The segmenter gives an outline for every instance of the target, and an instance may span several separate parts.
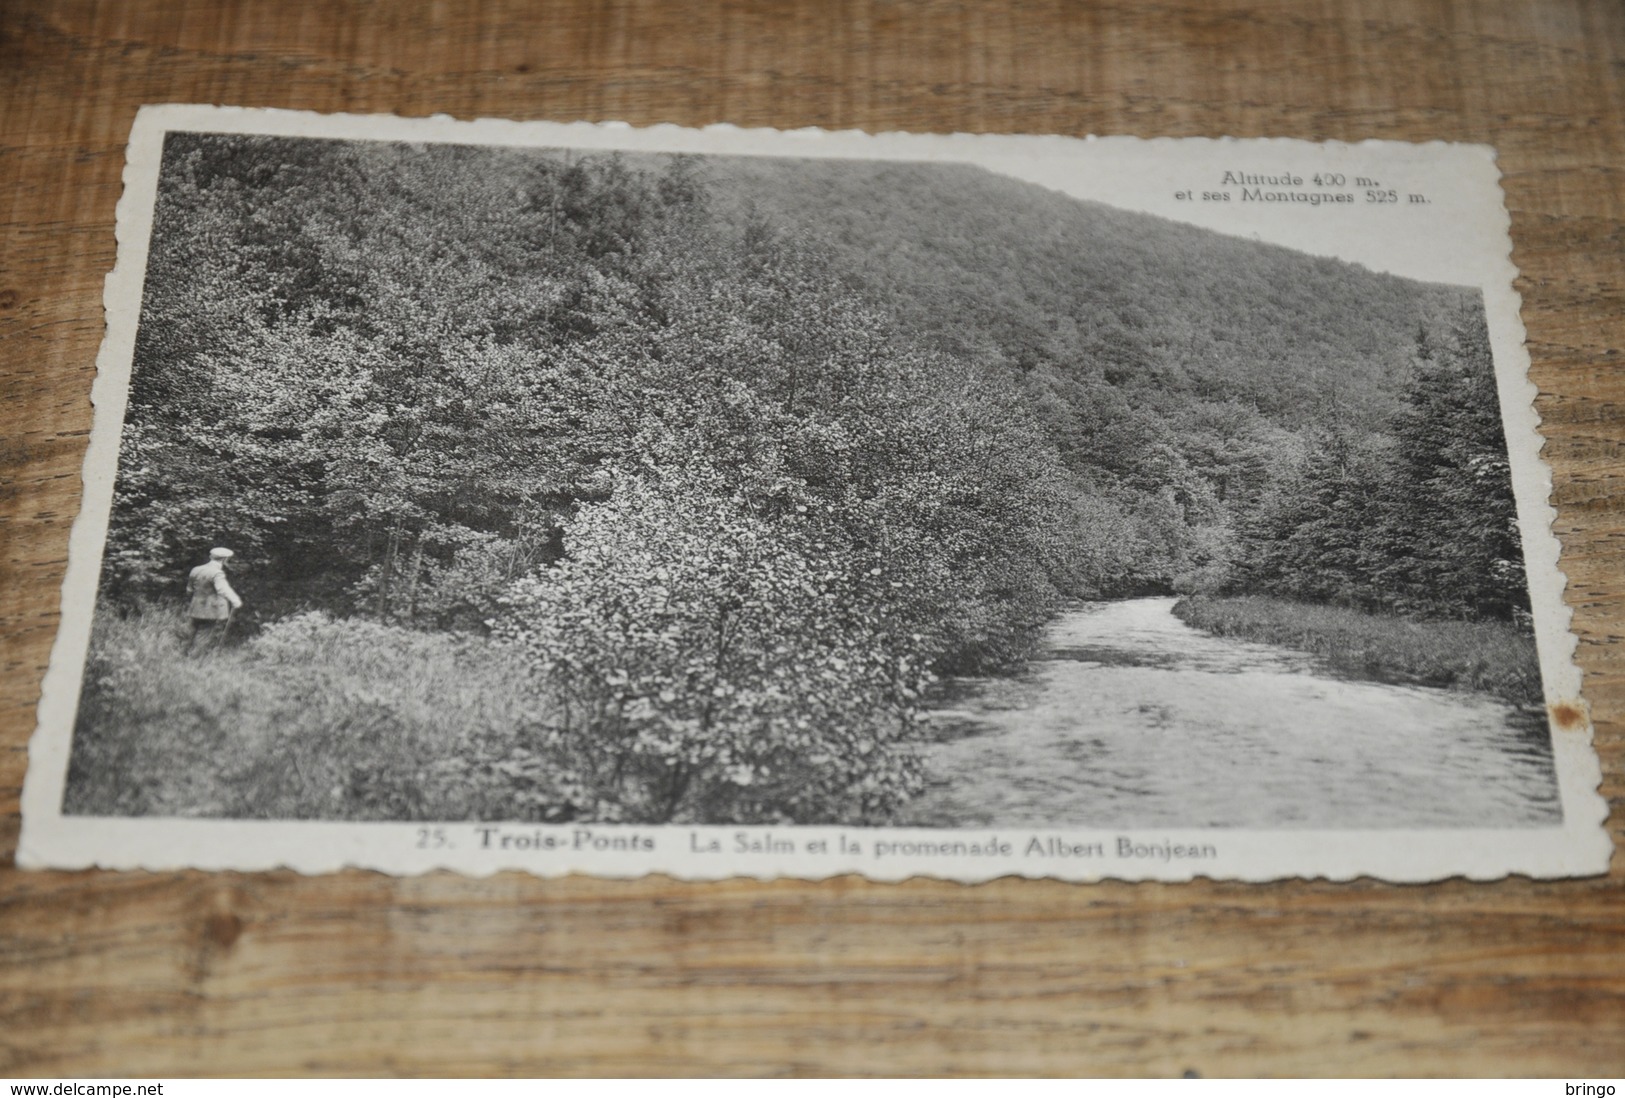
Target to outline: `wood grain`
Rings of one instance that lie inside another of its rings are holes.
[[[418,114],[882,129],[1477,140],[1499,146],[1575,622],[1618,838],[1625,751],[1625,291],[1625,8],[1613,0],[1298,0],[884,3],[433,3],[6,0],[0,11],[0,858],[0,1075],[510,1073],[1538,1074],[1578,1078],[1625,1071],[1625,875],[1561,883],[1099,885],[818,882],[700,884],[377,875],[20,873],[12,865],[27,741],[55,626],[70,523],[76,514],[124,138],[138,104],[177,101]]]

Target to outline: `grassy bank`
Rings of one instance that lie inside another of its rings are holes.
[[[1236,597],[1189,596],[1176,604],[1174,614],[1191,626],[1215,634],[1287,646],[1318,655],[1341,674],[1379,681],[1397,681],[1482,692],[1520,706],[1543,704],[1534,640],[1506,622],[1419,622],[1339,608],[1258,596]]]
[[[80,814],[350,819],[547,819],[590,809],[572,784],[569,762],[539,728],[546,701],[532,695],[509,653],[482,638],[431,634],[310,614],[277,623],[248,643],[198,655],[189,654],[182,624],[171,614],[101,615],[96,622],[74,741],[65,809]]]
[[[750,689],[748,664],[730,671],[734,678],[685,687],[710,724],[657,709],[657,703],[682,702],[680,678],[662,694],[635,682],[607,653],[548,675],[528,649],[491,637],[417,630],[312,612],[269,624],[256,637],[193,653],[185,624],[174,612],[119,614],[104,609],[94,627],[74,736],[64,810],[79,815],[355,820],[488,820],[554,822],[721,822],[880,818],[891,802],[876,804],[873,776],[887,767],[913,781],[913,724],[882,711],[871,725],[855,728],[807,705],[782,720],[783,699]],[[898,739],[890,748],[881,738],[881,721],[892,720]]]

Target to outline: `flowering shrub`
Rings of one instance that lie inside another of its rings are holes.
[[[713,473],[654,468],[640,475],[619,475],[611,500],[584,507],[566,531],[567,558],[514,586],[493,632],[525,651],[560,710],[556,732],[602,799],[620,805],[624,819],[645,821],[860,822],[881,819],[919,787],[916,704],[929,675],[905,638],[889,630],[882,609],[857,598],[838,550],[816,539],[814,524],[783,517],[767,522]]]

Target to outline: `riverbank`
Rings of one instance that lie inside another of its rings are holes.
[[[811,707],[790,738],[769,702],[744,691],[724,702],[720,684],[687,690],[733,723],[683,726],[683,711],[661,724],[650,693],[604,691],[596,711],[590,691],[543,676],[525,648],[498,638],[423,630],[311,612],[268,623],[256,636],[195,647],[186,624],[173,610],[145,608],[122,615],[104,607],[92,631],[64,801],[68,815],[364,820],[662,823],[683,812],[683,822],[744,824],[780,819],[857,825],[884,819],[876,787],[883,778],[907,795],[916,781],[914,724],[885,709],[859,730]],[[751,756],[741,728],[784,735],[777,753]],[[685,755],[658,731],[669,726],[693,735]]]
[[[554,819],[572,806],[568,756],[520,735],[550,714],[509,654],[482,638],[433,634],[312,614],[275,623],[246,643],[192,653],[184,622],[172,613],[149,611],[126,616],[100,613],[94,626],[70,765],[65,812],[97,815],[356,820]]]
[[[1219,597],[1198,595],[1183,598],[1173,607],[1173,614],[1194,628],[1213,634],[1292,647],[1319,656],[1341,675],[1381,682],[1404,682],[1485,693],[1517,706],[1541,706],[1543,698],[1534,639],[1507,622],[1423,622],[1261,596]]]

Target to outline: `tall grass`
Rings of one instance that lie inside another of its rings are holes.
[[[1507,622],[1420,622],[1341,608],[1260,596],[1226,598],[1198,595],[1181,599],[1172,611],[1187,624],[1211,633],[1293,647],[1322,657],[1334,670],[1350,676],[1381,681],[1399,681],[1487,693],[1518,706],[1540,706],[1543,698],[1534,639]]]
[[[560,819],[591,810],[590,796],[574,781],[568,759],[543,729],[549,709],[506,648],[481,638],[431,634],[311,613],[272,625],[250,642],[192,656],[181,624],[172,615],[150,612],[121,617],[104,610],[95,623],[71,759],[65,811],[78,814],[350,819]]]

